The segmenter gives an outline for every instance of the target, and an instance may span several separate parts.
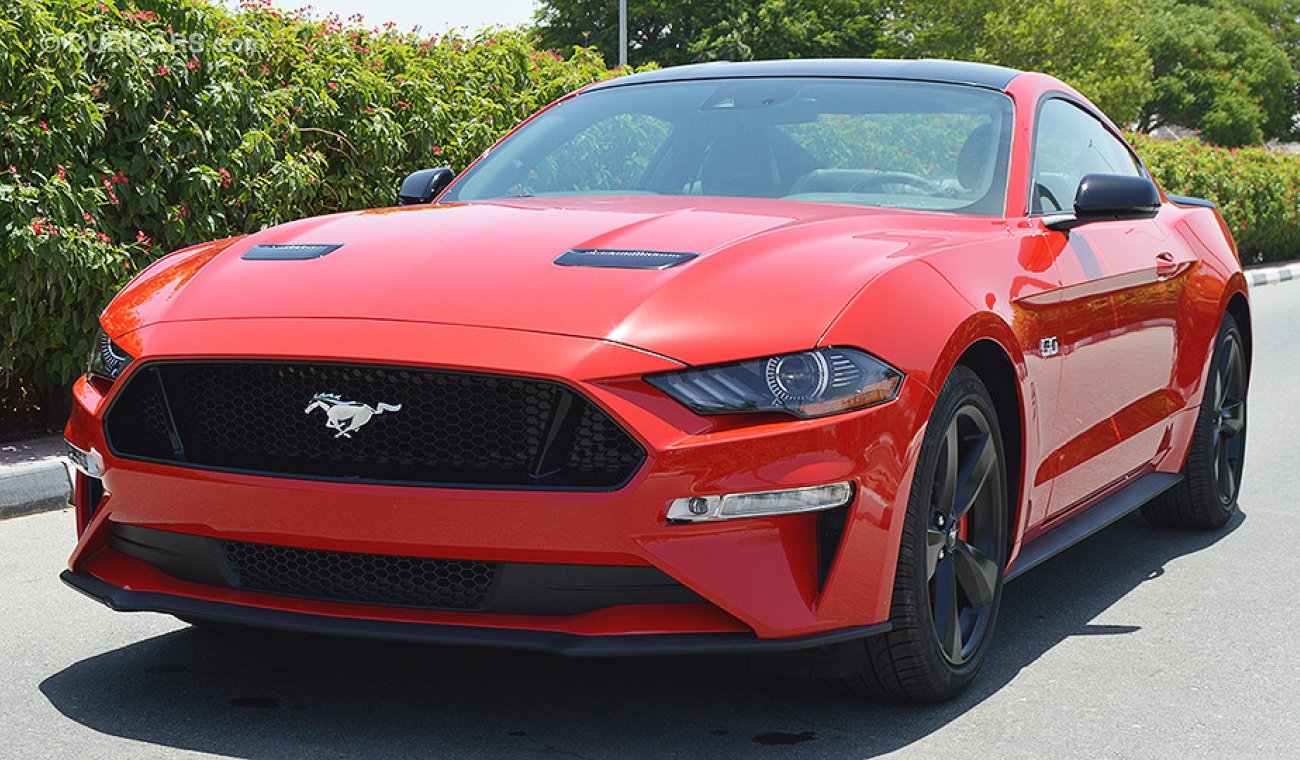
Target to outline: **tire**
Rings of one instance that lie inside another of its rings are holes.
[[[960,365],[951,373],[940,393],[924,437],[905,515],[892,600],[889,633],[865,640],[866,660],[864,670],[842,681],[846,688],[860,695],[900,701],[931,702],[947,700],[962,692],[977,674],[989,647],[1002,594],[1009,513],[1005,459],[994,404],[977,374]]]
[[[1228,522],[1236,510],[1244,462],[1246,438],[1246,399],[1248,387],[1248,371],[1243,338],[1232,314],[1225,314],[1217,336],[1212,361],[1181,482],[1141,509],[1144,516],[1154,526],[1207,530],[1220,528]]]

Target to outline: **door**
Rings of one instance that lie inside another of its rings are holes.
[[[1061,282],[1053,343],[1043,347],[1061,363],[1060,395],[1051,429],[1050,468],[1055,474],[1047,515],[1056,515],[1110,487],[1153,460],[1168,442],[1165,436],[1172,415],[1181,407],[1173,383],[1178,295],[1193,256],[1176,237],[1166,234],[1158,218],[1150,220],[1094,222],[1065,233],[1042,229],[1046,245],[1054,252]],[[1126,145],[1093,115],[1067,99],[1048,99],[1040,109],[1033,153],[1031,216],[1071,211],[1075,191],[1083,176],[1092,172],[1140,176],[1145,172]]]

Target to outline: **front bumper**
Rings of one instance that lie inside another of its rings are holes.
[[[124,379],[107,391],[80,380],[66,434],[70,443],[103,459],[103,495],[88,494],[91,478],[78,477],[78,545],[70,561],[70,583],[118,609],[143,609],[280,627],[513,646],[592,654],[700,648],[807,647],[878,631],[888,612],[910,469],[933,398],[922,385],[906,379],[896,400],[880,407],[820,420],[708,418],[695,415],[640,381],[643,375],[680,366],[670,360],[617,344],[563,336],[443,325],[317,320],[237,320],[226,322],[161,323],[136,330],[118,339],[132,355],[150,360],[209,358],[279,359],[313,357],[379,364],[411,364],[411,346],[430,346],[434,366],[558,380],[579,389],[635,436],[649,454],[633,480],[613,492],[512,491],[407,487],[314,481],[201,470],[115,458],[104,439],[102,415]],[[183,581],[110,545],[115,526],[130,526],[214,538],[311,549],[465,560],[657,568],[704,600],[693,603],[619,605],[575,614],[502,614],[339,603],[247,591]],[[816,513],[687,525],[667,523],[664,516],[670,501],[685,496],[803,487],[847,480],[857,489],[828,563]],[[687,645],[673,637],[705,636]]]
[[[135,591],[116,587],[88,574],[65,571],[59,576],[67,585],[116,611],[149,611],[226,624],[253,626],[290,632],[333,635],[417,643],[540,651],[574,657],[596,657],[773,653],[803,650],[881,634],[889,631],[889,623],[856,627],[783,639],[761,639],[745,633],[622,634],[591,636],[555,631],[413,623],[378,619],[338,617],[218,602],[173,594]]]

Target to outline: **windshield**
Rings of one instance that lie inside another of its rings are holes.
[[[498,146],[451,187],[443,201],[470,201],[510,197],[637,194],[771,198],[996,215],[1003,214],[1012,117],[1010,99],[1003,94],[970,86],[866,79],[755,78],[673,82],[620,86],[583,93],[548,110]]]

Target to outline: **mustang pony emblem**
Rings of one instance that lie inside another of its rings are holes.
[[[324,409],[327,416],[326,427],[336,431],[335,438],[344,437],[351,438],[351,434],[369,422],[373,416],[385,412],[396,412],[401,410],[402,405],[396,404],[379,403],[374,406],[354,401],[344,401],[338,394],[317,393],[305,410],[306,415],[318,408]]]

